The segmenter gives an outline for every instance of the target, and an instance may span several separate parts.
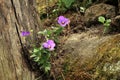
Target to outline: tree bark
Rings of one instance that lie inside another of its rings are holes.
[[[27,45],[35,43],[35,39],[36,37],[35,32],[41,27],[39,23],[39,17],[37,15],[33,6],[35,4],[33,4],[35,0],[0,0],[0,80],[35,80],[35,76],[33,72],[28,68],[29,64],[29,60],[28,62],[26,57],[25,59],[26,52],[23,45],[25,42]],[[20,31],[27,31],[31,30],[32,28],[33,32],[30,36],[26,37],[21,37],[20,35]],[[21,53],[21,49],[22,47],[22,51]]]

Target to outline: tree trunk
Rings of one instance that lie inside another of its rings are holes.
[[[35,38],[36,38],[35,34],[33,37],[33,33],[34,35],[37,29],[38,30],[40,25],[39,22],[39,18],[36,14],[35,10],[33,6],[35,4],[33,4],[35,0],[0,0],[0,80],[35,80],[35,76],[33,72],[28,68],[29,64],[29,60],[28,62],[27,59],[25,55],[26,54],[25,48],[24,50],[23,45],[24,43],[28,44],[26,45],[35,43]],[[30,36],[26,37],[21,37],[20,35],[20,31],[27,31],[31,30],[32,28],[33,32]]]

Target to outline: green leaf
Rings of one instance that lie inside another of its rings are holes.
[[[49,52],[46,48],[45,50],[44,48],[43,53],[45,53],[49,54]]]
[[[40,58],[39,57],[35,57],[34,60],[36,62],[38,62]]]
[[[105,22],[105,18],[103,16],[99,16],[98,19],[99,22],[104,23]]]
[[[75,0],[61,0],[65,5],[65,7],[69,8],[71,5]]]
[[[46,30],[46,29],[43,31],[39,31],[38,34],[43,34],[44,36],[48,36],[48,37],[54,32],[51,30]]]
[[[50,62],[46,62],[43,66],[45,70],[45,72],[48,72],[50,70],[51,66]]]
[[[107,23],[111,24],[109,23],[111,23],[111,19],[107,19],[106,22]]]
[[[46,29],[43,31],[39,31],[38,34],[44,34],[46,30]]]
[[[35,53],[39,52],[39,49],[35,48],[34,47],[33,53]]]
[[[60,27],[58,28],[53,32],[57,35],[59,35],[62,31],[64,28],[62,27]]]
[[[37,55],[33,54],[29,57],[31,58],[36,57],[36,56]]]
[[[43,32],[41,31],[39,31],[38,34],[43,34]]]
[[[45,72],[48,72],[50,69],[50,67],[48,66],[46,67],[45,68]]]
[[[104,27],[109,27],[110,25],[110,23],[104,23]]]
[[[41,52],[38,52],[37,55],[40,59],[42,54],[41,53]]]
[[[42,64],[43,65],[45,61],[43,61],[45,60],[41,58],[39,62],[38,61],[38,65]]]
[[[47,30],[46,29],[43,31],[39,31],[38,34],[41,34],[46,35],[47,34]]]
[[[47,30],[47,35],[50,35],[52,32],[53,31]]]

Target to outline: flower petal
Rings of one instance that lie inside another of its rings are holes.
[[[69,19],[68,19],[63,16],[59,16],[58,19],[58,23],[63,27],[64,27],[71,22],[70,21]]]
[[[22,36],[26,36],[30,35],[30,32],[28,31],[23,31],[19,34]]]
[[[54,48],[56,45],[54,41],[53,40],[50,40],[46,41],[44,44],[43,42],[43,47],[48,49],[51,50],[49,51],[54,50]]]
[[[53,51],[55,49],[53,48],[49,48],[50,51]]]
[[[44,44],[43,42],[43,47],[46,48],[48,48],[49,45],[45,42]]]

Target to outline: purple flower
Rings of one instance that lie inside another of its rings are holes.
[[[69,19],[64,17],[65,16],[59,16],[58,19],[58,23],[63,27],[64,27],[71,22],[70,21]]]
[[[54,50],[55,45],[56,45],[54,41],[52,40],[47,40],[47,41],[43,43],[43,47],[50,50],[50,51]]]
[[[28,31],[23,31],[19,34],[22,36],[26,36],[30,35],[30,32]]]

